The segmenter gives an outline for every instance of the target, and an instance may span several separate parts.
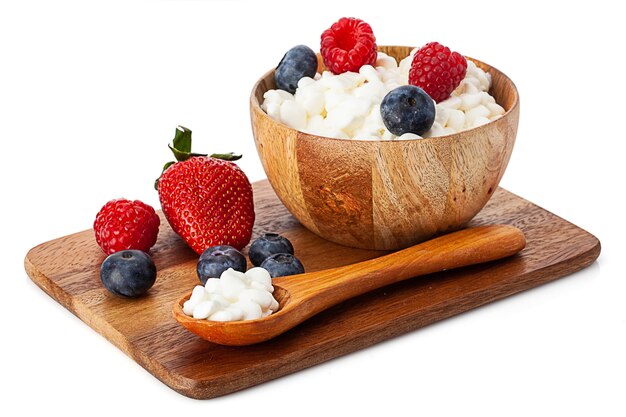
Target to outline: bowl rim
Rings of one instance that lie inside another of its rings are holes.
[[[395,143],[420,142],[436,140],[440,140],[445,138],[450,139],[461,134],[472,131],[484,128],[507,118],[519,107],[519,94],[516,86],[509,76],[500,70],[493,66],[477,59],[465,55],[465,58],[472,61],[480,68],[488,72],[490,69],[497,72],[503,76],[510,84],[513,95],[513,101],[509,109],[500,117],[485,124],[449,134],[439,136],[424,138],[405,139],[401,140],[395,139],[346,139],[324,136],[320,136],[295,129],[271,117],[262,109],[258,99],[256,97],[256,92],[262,81],[275,71],[275,68],[268,71],[259,78],[255,83],[251,91],[250,100],[251,110],[256,111],[271,120],[271,122],[276,123],[286,128],[307,136],[305,137],[299,136],[299,138],[304,139],[314,138],[318,139],[340,141],[351,141],[365,143]],[[378,48],[390,48],[405,47],[411,50],[415,49],[415,47],[397,45],[379,45]],[[399,61],[394,57],[397,63]]]

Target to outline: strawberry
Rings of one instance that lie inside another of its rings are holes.
[[[167,162],[161,177],[155,182],[164,214],[172,228],[194,251],[200,254],[209,247],[219,245],[228,245],[240,250],[249,243],[255,218],[252,187],[244,172],[233,161],[239,159],[240,155],[224,154],[207,155],[191,153],[191,130],[180,126],[176,129],[176,135],[171,148],[178,162]]]

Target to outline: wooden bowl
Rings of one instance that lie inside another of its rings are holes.
[[[276,88],[272,69],[254,85],[250,100],[252,129],[258,153],[270,183],[284,205],[307,229],[328,240],[347,246],[369,249],[392,250],[408,247],[433,236],[461,228],[479,212],[495,191],[510,159],[516,136],[519,117],[519,98],[515,85],[506,75],[485,63],[469,58],[493,77],[490,93],[506,111],[502,117],[485,125],[447,136],[403,141],[346,140],[316,136],[295,130],[269,117],[260,107],[265,91]],[[378,46],[379,50],[399,60],[407,56],[413,48],[404,46]]]

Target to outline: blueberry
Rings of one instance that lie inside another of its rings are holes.
[[[137,250],[124,250],[112,254],[107,257],[101,265],[100,274],[101,281],[106,289],[117,296],[134,298],[143,295],[154,285],[156,278],[156,267],[150,256],[144,252]]]
[[[294,254],[294,249],[290,241],[286,238],[274,233],[265,233],[253,242],[250,247],[248,255],[253,265],[258,266],[269,256],[280,253],[290,254]]]
[[[293,94],[296,90],[298,82],[301,78],[306,77],[313,78],[317,71],[318,64],[316,55],[312,49],[304,45],[298,45],[289,50],[284,56],[276,68],[274,76],[277,88],[287,91]]]
[[[243,254],[233,247],[226,245],[208,247],[201,255],[197,264],[197,275],[204,286],[209,278],[220,278],[221,274],[229,268],[242,272],[246,272],[246,260]]]
[[[261,263],[260,267],[266,269],[270,274],[272,278],[283,276],[299,274],[304,273],[304,268],[301,262],[296,257],[291,254],[280,253],[269,256]]]
[[[380,108],[381,115],[384,123],[388,130],[396,136],[400,136],[405,133],[412,133],[421,135],[429,130],[433,124],[435,119],[435,104],[431,97],[423,90],[417,86],[409,85],[405,85],[396,88],[390,91],[383,99]]]

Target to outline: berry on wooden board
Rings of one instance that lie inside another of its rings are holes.
[[[96,241],[106,254],[111,254],[122,250],[135,249],[147,252],[156,242],[160,223],[160,219],[152,207],[138,200],[116,199],[106,203],[97,214],[93,225]]]
[[[305,272],[304,267],[300,261],[294,256],[291,254],[278,253],[270,256],[263,261],[260,267],[268,271],[272,278],[291,275],[301,274]]]
[[[248,255],[253,265],[258,266],[269,256],[280,253],[294,254],[294,248],[290,241],[286,238],[275,233],[265,233],[255,240],[251,245],[248,252]]]
[[[246,175],[233,161],[241,157],[233,154],[215,154],[208,156],[191,152],[191,130],[178,126],[174,142],[170,147],[179,162],[167,163],[161,176],[156,182],[159,197],[164,214],[172,228],[199,255],[208,247],[220,245],[228,245],[240,250],[249,243],[255,218],[252,187]]]
[[[223,272],[230,268],[240,272],[246,272],[247,263],[244,255],[232,246],[224,245],[208,247],[201,255],[197,264],[197,275],[204,286],[209,278],[220,278]]]
[[[145,294],[154,284],[156,280],[156,267],[151,257],[142,251],[136,250],[124,250],[110,255],[105,259],[101,266],[100,273],[100,277],[103,284],[106,289],[113,294],[122,297],[134,298]]]

